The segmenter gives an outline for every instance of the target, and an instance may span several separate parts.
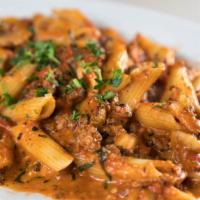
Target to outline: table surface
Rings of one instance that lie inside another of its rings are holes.
[[[150,9],[155,10],[177,16],[181,17],[200,23],[200,0],[111,0],[114,1],[118,1],[131,3],[137,6],[139,6]]]

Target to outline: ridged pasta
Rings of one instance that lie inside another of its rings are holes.
[[[144,36],[140,34],[138,34],[136,38],[136,40],[141,47],[145,50],[149,58],[153,60],[161,62],[165,62],[167,64],[173,64],[175,60],[175,52],[174,50],[158,44],[152,41]]]
[[[28,122],[22,122],[24,123],[20,123],[15,126],[11,128],[11,133],[13,136],[16,143],[21,146],[36,159],[40,161],[56,171],[59,171],[65,168],[71,164],[73,160],[73,157],[68,153],[58,144],[45,133],[40,129],[34,123]]]
[[[8,117],[14,121],[36,120],[39,120],[47,118],[52,114],[55,108],[55,101],[54,97],[50,94],[48,94],[43,97],[36,97],[29,99],[20,101],[19,103],[12,105],[3,109],[1,113],[2,113],[3,116]]]
[[[153,103],[140,103],[138,107],[135,114],[136,115],[136,119],[145,127],[149,128],[153,128],[167,130],[180,130],[182,129],[181,125],[177,122],[172,114],[168,111],[164,109],[159,107],[159,104]]]
[[[28,79],[32,74],[34,71],[36,67],[36,65],[31,64],[27,64],[19,67],[15,67],[4,76],[0,81],[0,96],[5,93],[7,93],[12,97],[16,97],[20,92],[26,83]]]
[[[199,113],[200,111],[200,107],[195,91],[191,82],[187,74],[187,70],[183,62],[179,61],[180,62],[177,62],[171,67],[169,72],[169,76],[167,80],[166,88],[162,97],[163,102],[164,101],[169,101],[167,100],[171,99],[178,101],[184,108],[189,108],[194,107],[197,112]]]
[[[136,68],[136,72],[133,72],[131,76],[132,80],[131,83],[126,86],[119,94],[120,102],[126,104],[128,104],[132,110],[136,108],[137,105],[142,98],[145,93],[156,80],[158,79],[165,69],[165,68],[164,64],[160,63],[155,67],[155,64],[151,62],[147,63],[143,63],[137,70]]]
[[[108,59],[103,69],[103,74],[105,78],[112,78],[113,72],[113,71],[117,69],[121,69],[123,71],[128,68],[129,63],[129,59],[128,54],[126,49],[126,45],[120,35],[111,29],[102,29],[102,33],[107,37],[112,39],[107,43],[107,50],[111,53],[108,55]]]

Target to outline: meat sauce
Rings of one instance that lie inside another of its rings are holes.
[[[200,179],[199,175],[200,165],[200,148],[199,137],[200,129],[199,116],[200,112],[199,97],[200,80],[199,71],[190,68],[188,63],[177,57],[174,50],[154,42],[139,33],[131,42],[127,43],[115,30],[108,28],[98,28],[78,10],[55,10],[51,16],[45,16],[40,13],[28,19],[6,18],[0,19],[0,150],[0,185],[19,191],[40,193],[54,199],[69,200],[192,200],[200,196]],[[29,73],[20,73],[24,66],[34,69]],[[12,82],[18,72],[18,79]],[[20,93],[15,89],[20,86]],[[20,130],[17,134],[12,130]],[[34,101],[39,103],[35,106]]]

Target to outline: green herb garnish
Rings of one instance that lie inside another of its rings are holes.
[[[35,76],[37,75],[33,75],[27,80],[28,82],[29,83],[30,83],[34,81],[39,80],[39,77]]]
[[[9,106],[15,103],[16,103],[16,99],[10,96],[8,92],[6,92],[2,94],[2,101],[3,99],[2,104],[4,106]]]
[[[74,58],[76,61],[80,61],[83,57],[83,56],[79,54],[74,57]]]
[[[82,83],[79,79],[73,78],[75,79],[72,79],[68,85],[64,88],[64,93],[70,93],[75,90],[75,89],[80,88],[82,87]]]
[[[58,82],[55,78],[54,72],[51,70],[46,74],[45,79],[51,83],[55,84],[57,86],[60,84]]]
[[[78,168],[80,172],[82,172],[92,167],[95,163],[95,161],[91,161],[93,162],[86,163],[82,165],[81,164]]]
[[[60,61],[56,58],[55,53],[55,45],[50,41],[40,41],[36,42],[33,42],[29,43],[29,47],[33,49],[34,51],[34,59],[37,64],[41,67],[43,67],[49,65],[51,63],[56,64],[56,65],[60,63]]]
[[[77,121],[80,117],[80,115],[77,111],[73,110],[73,111],[70,118],[72,119],[70,120]]]
[[[112,91],[109,90],[105,92],[103,96],[104,101],[105,100],[111,100],[112,99],[117,95]]]
[[[103,87],[104,81],[102,76],[101,69],[99,67],[95,67],[94,70],[95,73],[97,77],[95,80],[97,83],[94,88],[95,89],[101,89]]]
[[[108,90],[103,94],[96,94],[96,98],[101,102],[104,102],[108,100],[112,100],[116,95],[113,91]]]
[[[123,73],[121,69],[118,69],[113,72],[113,77],[111,81],[112,86],[114,87],[118,87],[120,85],[122,78]]]
[[[104,53],[96,42],[89,42],[86,44],[86,48],[89,49],[94,56],[97,57],[101,56],[103,53],[104,55]]]
[[[41,97],[48,93],[48,89],[46,88],[37,88],[36,91],[36,95],[37,97]]]
[[[26,64],[29,64],[31,62],[33,55],[31,51],[29,50],[31,49],[25,48],[21,48],[17,53],[16,57],[11,60],[11,64],[17,66],[15,67],[20,67]]]
[[[4,76],[5,74],[5,72],[3,68],[0,68],[0,76]]]

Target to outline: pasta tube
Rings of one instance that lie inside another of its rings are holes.
[[[168,111],[162,108],[159,104],[151,103],[140,103],[138,107],[135,114],[136,115],[136,119],[145,127],[149,128],[153,128],[167,130],[178,130],[183,129],[175,119],[173,115]]]
[[[0,96],[6,92],[7,93],[12,97],[16,97],[22,89],[26,83],[27,79],[31,76],[34,71],[36,67],[35,65],[31,64],[27,64],[19,67],[15,67],[6,75],[0,80]]]
[[[153,60],[161,62],[165,62],[167,64],[173,64],[175,60],[175,51],[172,49],[167,48],[154,42],[140,34],[138,34],[136,38],[136,40],[140,46],[144,49],[147,54],[149,58],[149,59],[153,59]]]
[[[162,100],[165,101],[172,99],[178,101],[183,107],[188,108],[195,108],[195,109],[199,114],[200,110],[200,106],[194,89],[193,86],[188,77],[186,67],[185,67],[183,62],[179,61],[180,62],[176,62],[175,65],[170,68],[169,77],[168,77],[165,91],[162,97]]]
[[[168,187],[167,186],[164,190],[163,196],[165,200],[176,200],[174,199],[179,200],[194,200],[196,199],[192,194],[188,192],[184,192],[172,186]]]
[[[197,78],[196,76],[192,82],[193,86],[195,90],[195,91],[199,91],[200,89],[200,75],[197,76]]]
[[[79,169],[83,169],[88,171],[91,177],[99,181],[104,181],[108,179],[108,178],[100,163],[98,155],[93,153],[87,153],[83,152],[85,153],[79,153],[75,158],[75,162],[77,165]]]
[[[136,108],[137,105],[145,93],[150,87],[159,77],[163,72],[165,69],[165,67],[163,63],[160,63],[156,66],[156,68],[154,63],[148,62],[150,63],[143,63],[139,69],[136,69],[136,71],[132,73],[132,79],[131,83],[122,90],[119,94],[120,102],[124,104],[128,104],[132,110]]]
[[[105,66],[103,69],[103,73],[104,77],[108,79],[112,78],[113,72],[113,71],[117,69],[122,69],[120,70],[125,71],[128,67],[129,63],[129,59],[127,51],[125,42],[123,40],[120,35],[119,35],[114,31],[110,29],[102,29],[102,34],[110,39],[107,44],[106,47],[107,51],[111,53],[108,55],[108,59],[106,63],[105,62]]]
[[[190,134],[180,131],[173,131],[171,134],[171,139],[172,145],[176,147],[177,144],[181,145],[181,146],[190,150],[197,151],[195,152],[200,152],[200,141],[194,136]]]
[[[186,129],[188,131],[192,133],[196,133],[198,134],[200,130],[200,120],[195,117],[194,113],[182,108],[182,106],[177,102],[172,102],[171,104],[170,102],[169,108],[172,114],[179,120],[180,124],[182,124]]]
[[[73,160],[73,157],[69,154],[59,145],[45,133],[40,129],[34,123],[30,122],[26,122],[24,123],[20,123],[17,125],[11,128],[11,133],[13,136],[16,143],[20,145],[28,152],[34,157],[51,168],[56,171],[59,171],[65,168],[70,165]]]
[[[1,20],[1,29],[3,30],[3,34],[0,35],[0,46],[3,47],[17,46],[22,44],[28,40],[31,35],[31,33],[28,29],[28,23],[25,22],[25,20],[20,20],[15,18],[9,17]]]
[[[36,97],[34,98],[21,101],[18,103],[14,105],[12,105],[3,109],[1,113],[3,114],[1,115],[8,117],[14,121],[19,121],[32,120],[34,121],[44,119],[49,117],[53,112],[55,108],[55,101],[54,97],[50,94],[48,94],[43,97]]]

